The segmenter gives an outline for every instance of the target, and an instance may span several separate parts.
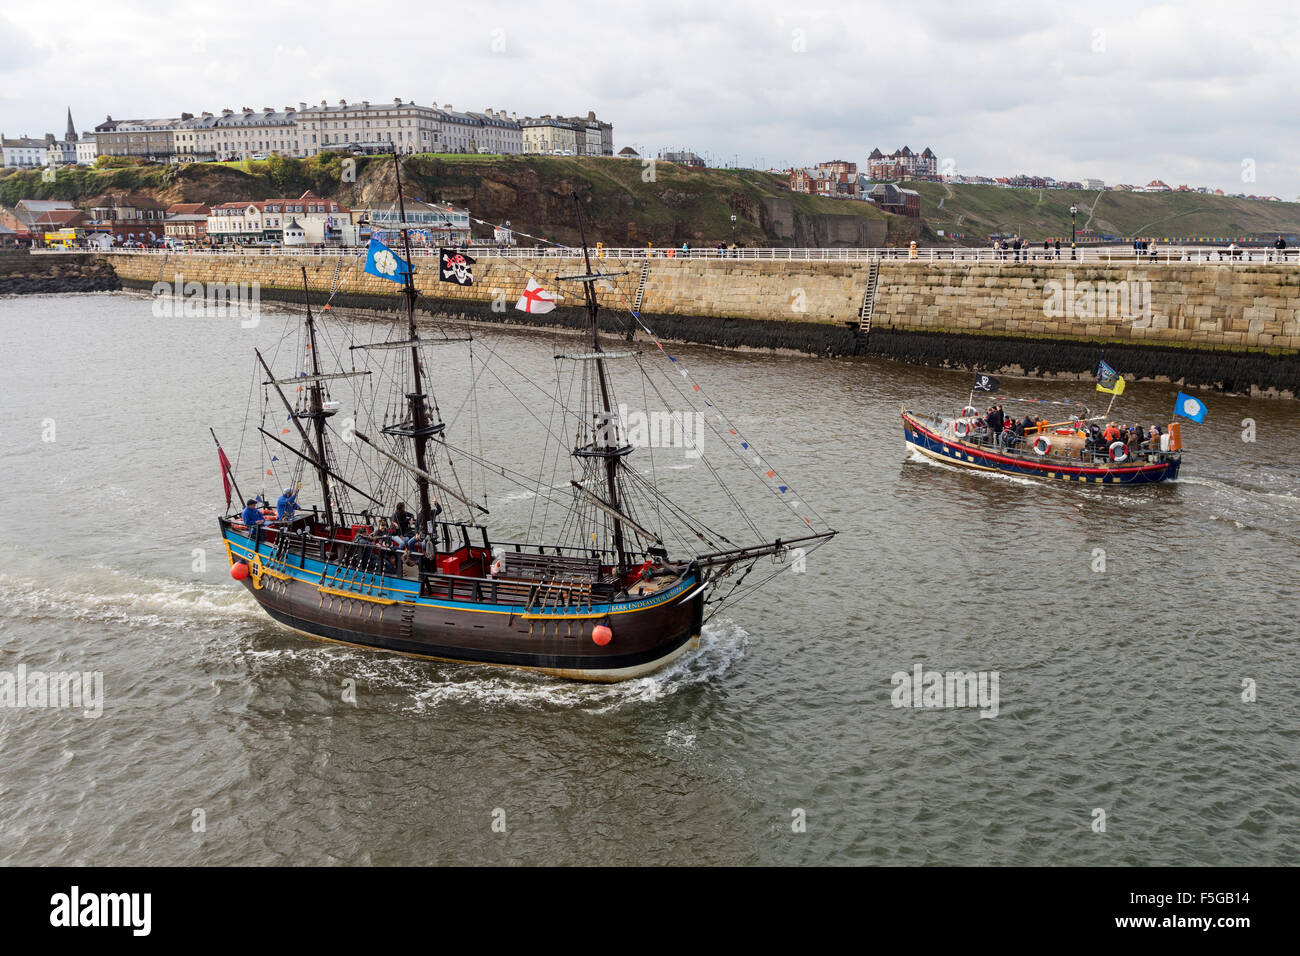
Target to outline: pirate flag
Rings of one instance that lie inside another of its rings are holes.
[[[995,392],[1000,388],[1000,379],[982,374],[978,374],[972,387],[973,391]]]
[[[475,259],[463,253],[452,249],[440,248],[439,253],[440,264],[439,275],[440,281],[453,283],[463,286],[473,285],[473,277],[470,267],[475,264]]]

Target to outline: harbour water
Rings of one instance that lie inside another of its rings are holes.
[[[314,644],[273,624],[229,577],[214,521],[223,504],[210,424],[230,450],[250,399],[253,346],[273,349],[295,320],[266,308],[253,329],[228,316],[157,318],[144,295],[91,294],[0,299],[0,670],[102,672],[103,715],[43,707],[0,707],[0,862],[11,864],[243,864],[622,863],[791,864],[1295,864],[1300,861],[1300,609],[1295,578],[1300,549],[1300,420],[1294,403],[1209,395],[1206,424],[1182,426],[1188,452],[1177,483],[1139,488],[1062,487],[966,472],[906,455],[897,412],[905,400],[928,412],[963,403],[971,376],[886,362],[675,349],[841,534],[755,595],[709,622],[699,649],[655,676],[606,687]],[[998,673],[996,717],[972,708],[897,708],[893,674],[925,670]],[[553,375],[554,335],[536,330],[475,332],[525,374]],[[1116,414],[1147,424],[1170,420],[1176,386],[1132,383]],[[1002,379],[1006,393],[1091,401],[1090,383]],[[535,424],[500,397],[497,438],[527,449]],[[684,488],[697,464],[683,455],[667,479]]]

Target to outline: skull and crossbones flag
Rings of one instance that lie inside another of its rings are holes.
[[[475,259],[463,253],[452,249],[440,248],[439,252],[440,264],[439,275],[440,281],[453,283],[463,286],[473,285],[473,277],[471,268],[475,263]]]
[[[983,374],[978,374],[972,387],[973,391],[993,392],[998,390],[1000,386],[1000,379]]]

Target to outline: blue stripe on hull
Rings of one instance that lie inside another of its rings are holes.
[[[1176,478],[1182,459],[1173,459],[1159,466],[1146,465],[1134,467],[1099,468],[1059,463],[1024,462],[974,448],[946,441],[905,416],[903,423],[905,439],[908,443],[940,459],[947,460],[961,466],[993,471],[1003,474],[1060,481],[1108,485],[1131,485],[1156,483]]]
[[[509,614],[540,613],[521,605],[485,604],[464,601],[451,601],[418,597],[417,581],[387,577],[383,579],[394,583],[370,588],[367,583],[380,580],[378,574],[367,574],[361,577],[361,588],[355,588],[359,594],[402,602],[413,602],[419,605],[464,610],[477,610]],[[669,589],[640,600],[606,604],[596,604],[582,609],[585,614],[613,614],[645,609],[676,600],[700,583],[695,575],[691,575]],[[297,573],[298,577],[313,585],[319,584],[326,567],[324,562],[309,558],[303,561],[299,554],[291,553],[286,558],[285,573]],[[252,544],[250,538],[233,531],[224,531],[223,536],[236,559],[248,560],[252,554]],[[257,549],[264,566],[279,570],[281,565],[272,561],[274,548],[262,542]],[[337,565],[329,565],[327,577],[343,574]],[[334,586],[346,590],[348,584],[340,583]],[[564,615],[557,610],[555,617],[563,619]],[[577,609],[565,608],[569,613]]]

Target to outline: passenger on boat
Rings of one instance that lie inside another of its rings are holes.
[[[292,520],[298,508],[296,501],[296,493],[290,488],[286,488],[278,499],[276,504],[277,512],[277,520],[283,522]]]
[[[414,541],[416,536],[413,532],[414,516],[406,508],[404,502],[398,501],[391,519],[404,546],[409,548]]]
[[[418,526],[421,531],[425,533],[434,533],[436,530],[434,523],[443,510],[439,501],[435,498],[432,502],[432,513],[430,514],[422,510],[418,518]]]
[[[1000,406],[995,404],[989,408],[986,418],[990,436],[996,438],[1001,435],[1005,418],[1004,413]]]
[[[1108,424],[1102,436],[1107,446],[1112,443],[1121,439],[1121,433],[1114,421],[1108,422]]]
[[[256,499],[249,498],[241,514],[241,518],[246,528],[250,533],[255,545],[260,543],[262,526],[265,522],[265,518],[258,506]]]

